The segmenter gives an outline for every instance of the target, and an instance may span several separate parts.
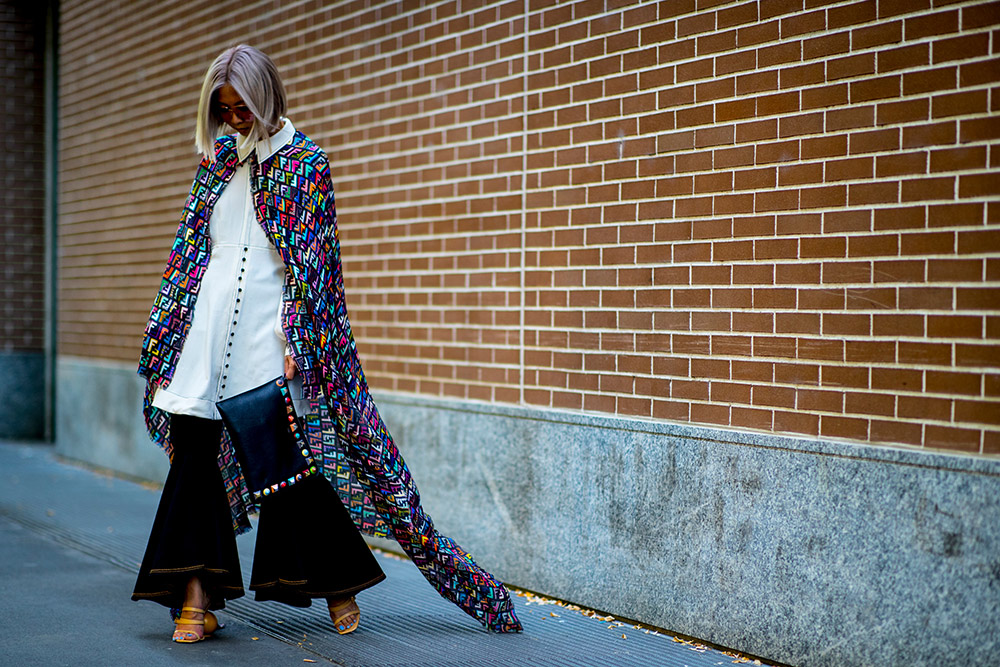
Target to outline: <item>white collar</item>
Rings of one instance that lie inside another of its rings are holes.
[[[283,117],[284,125],[280,130],[270,137],[256,142],[237,134],[237,151],[240,162],[244,161],[255,149],[257,153],[257,158],[260,163],[266,160],[290,142],[296,131],[289,119]]]

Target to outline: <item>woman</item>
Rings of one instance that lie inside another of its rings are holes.
[[[283,372],[292,382],[312,452],[331,483],[316,475],[262,500],[250,588],[257,598],[307,607],[313,598],[325,598],[338,633],[354,631],[361,616],[352,595],[385,578],[357,530],[395,538],[435,588],[495,632],[520,631],[508,591],[450,539],[438,533],[421,506],[416,487],[369,394],[347,317],[332,187],[326,155],[285,117],[286,97],[277,69],[266,54],[243,44],[224,51],[210,66],[201,91],[195,140],[202,156],[146,330],[138,372],[147,379],[144,413],[151,437],[171,456],[171,465],[133,596],[180,608],[173,639],[179,642],[201,641],[215,625],[214,610],[244,593],[233,533],[248,530],[247,512],[254,510],[214,403],[262,384]],[[238,134],[215,139],[225,125]]]

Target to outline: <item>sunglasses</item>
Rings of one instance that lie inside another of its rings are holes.
[[[221,118],[229,115],[234,114],[244,121],[252,120],[254,116],[253,112],[245,105],[238,105],[231,107],[221,104],[215,103],[215,113]]]

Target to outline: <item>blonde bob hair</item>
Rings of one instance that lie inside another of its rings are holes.
[[[280,128],[287,109],[286,93],[277,69],[272,60],[260,50],[245,44],[240,44],[224,50],[212,63],[205,76],[199,100],[195,139],[197,149],[203,156],[212,157],[215,139],[222,134],[223,123],[216,107],[218,90],[228,84],[234,88],[254,116],[253,123],[247,140],[257,141],[266,140]]]

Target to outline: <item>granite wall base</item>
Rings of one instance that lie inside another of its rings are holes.
[[[56,452],[64,456],[114,470],[138,478],[161,482],[165,479],[169,463],[162,450],[152,443],[146,432],[142,414],[144,382],[136,373],[134,365],[59,356],[56,365]]]
[[[1000,647],[1000,461],[911,450],[814,441],[662,423],[384,395],[379,406],[419,484],[426,509],[438,524],[506,582],[792,665],[990,665]]]
[[[921,451],[790,438],[690,426],[380,393],[379,406],[421,489],[424,505],[440,529],[468,549],[483,566],[514,585],[779,661],[795,665],[990,665],[1000,648],[1000,460]],[[131,369],[76,359],[59,360],[58,452],[159,482],[165,474],[166,460],[145,434],[140,413],[142,384]]]
[[[4,388],[0,405],[0,438],[19,440],[33,440],[45,438],[45,358],[43,353],[21,352],[0,352],[0,385]]]

